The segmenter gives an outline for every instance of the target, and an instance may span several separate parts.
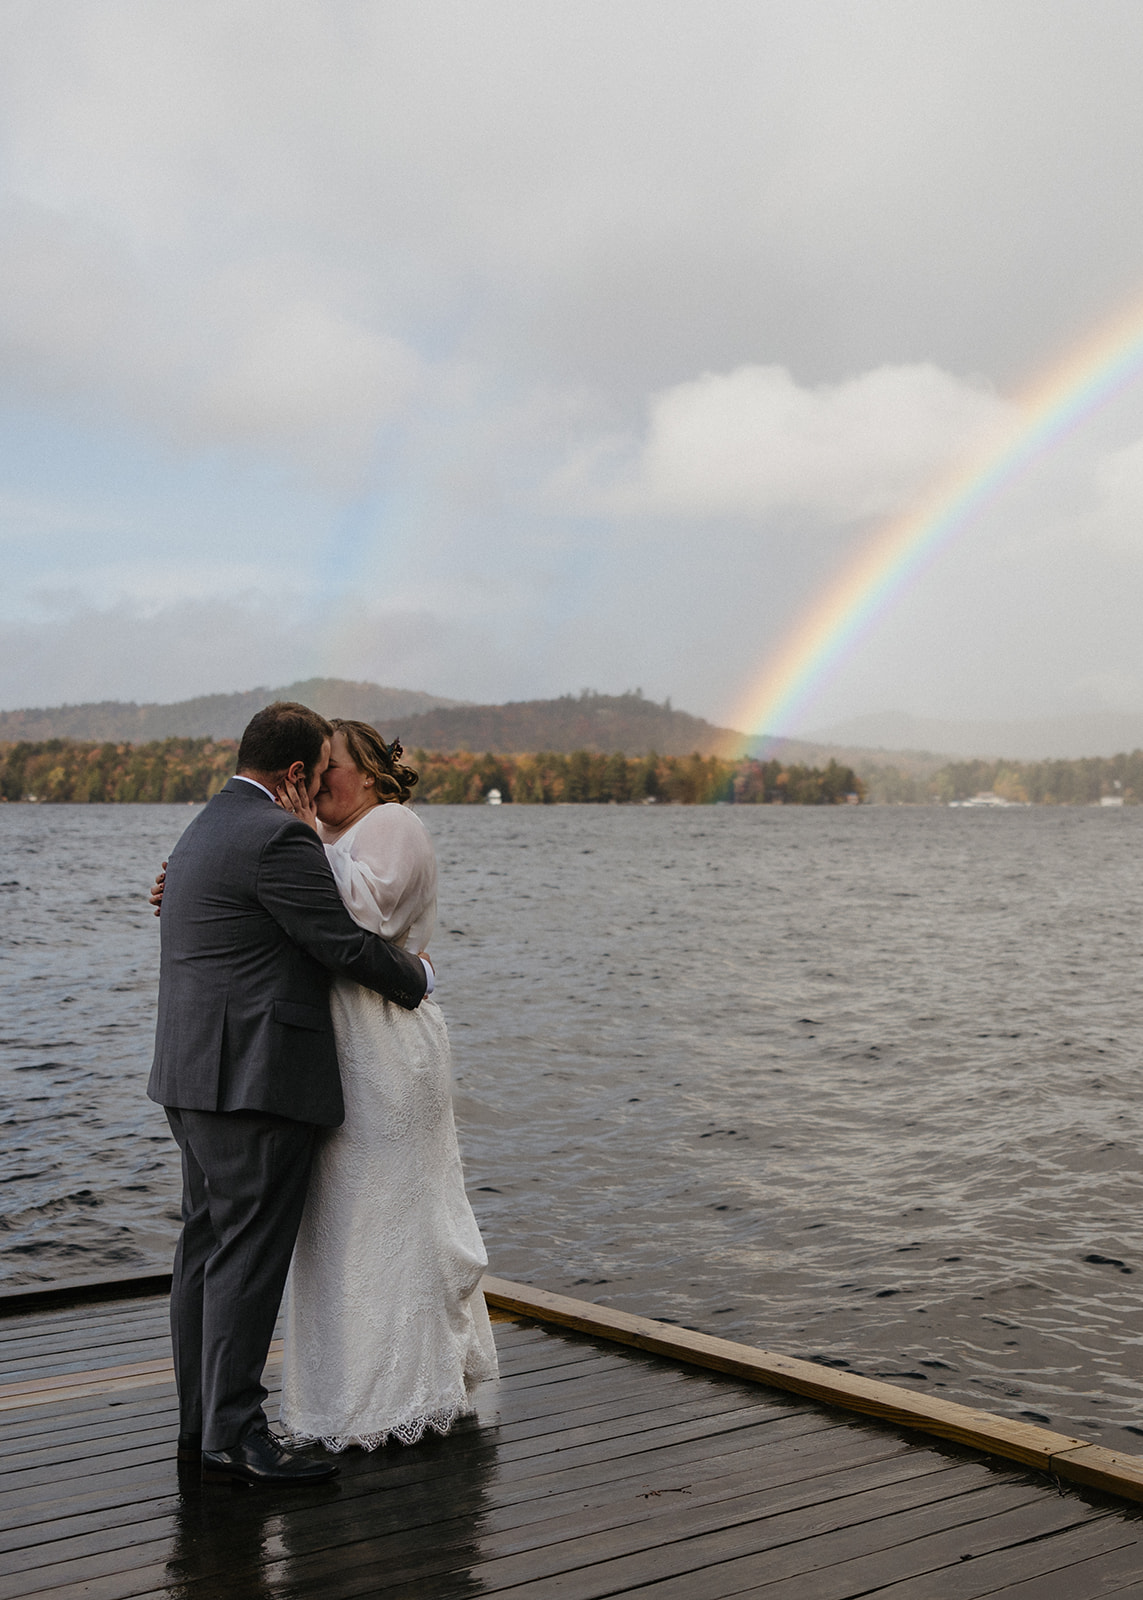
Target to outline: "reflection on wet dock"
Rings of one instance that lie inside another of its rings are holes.
[[[491,1595],[532,1600],[721,1600],[757,1594],[772,1600],[839,1600],[860,1595],[939,1600],[1070,1600],[1139,1593],[1143,1577],[1143,1524],[1135,1508],[960,1445],[941,1443],[774,1388],[585,1334],[497,1312],[502,1379],[480,1393],[480,1410],[446,1438],[342,1457],[342,1476],[326,1488],[291,1492],[203,1486],[173,1459],[177,1422],[163,1296],[19,1309],[0,1318],[0,1600],[42,1595],[110,1600],[131,1596],[326,1600],[375,1595],[435,1600]]]

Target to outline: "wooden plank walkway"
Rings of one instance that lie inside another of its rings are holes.
[[[201,1484],[172,1458],[177,1422],[162,1297],[20,1312],[0,1319],[0,1600],[29,1596],[99,1600],[178,1596],[180,1600],[337,1600],[381,1594],[394,1600],[597,1600],[621,1594],[631,1600],[843,1600],[869,1594],[896,1600],[1093,1600],[1097,1596],[1143,1595],[1143,1518],[1137,1509],[1010,1463],[828,1408],[817,1401],[601,1339],[520,1319],[496,1323],[503,1378],[481,1392],[479,1413],[444,1439],[342,1457],[342,1476],[329,1486],[293,1493]]]

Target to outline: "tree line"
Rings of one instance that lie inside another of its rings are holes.
[[[864,798],[864,787],[851,768],[831,762],[825,769],[755,760],[728,761],[713,755],[629,757],[586,750],[508,755],[415,751],[405,757],[421,774],[414,798],[429,804],[484,804],[495,789],[504,803],[531,804],[573,803],[776,804],[824,805]],[[86,743],[57,739],[0,744],[0,800],[54,803],[184,803],[205,801],[218,791],[234,771],[238,743],[228,740],[174,738],[147,743]]]
[[[785,767],[778,761],[730,760],[703,755],[630,757],[584,750],[516,755],[416,752],[411,761],[421,774],[416,796],[430,803],[470,803],[483,801],[494,788],[505,802],[532,804],[573,803],[622,804],[656,802],[683,804],[740,803],[840,804],[863,796],[863,787],[851,769],[831,762],[827,768]]]
[[[1042,805],[1094,805],[1105,797],[1120,797],[1128,804],[1143,803],[1143,749],[1106,758],[1055,759],[1033,762],[1006,760],[961,760],[947,763],[929,777],[916,776],[887,765],[863,770],[871,803],[930,804],[969,799],[982,792],[992,792],[1009,801]]]
[[[114,803],[147,802],[186,803],[206,800],[222,787],[235,770],[237,743],[180,737],[139,744],[106,742],[84,743],[58,738],[35,742],[21,741],[0,745],[0,799],[7,801],[37,800],[50,803]]]
[[[1143,803],[1143,749],[1112,757],[1032,762],[968,760],[951,762],[926,777],[885,765],[864,769],[860,778],[850,766],[832,762],[822,767],[747,759],[734,761],[716,756],[629,756],[586,749],[511,755],[417,751],[406,757],[421,774],[415,798],[430,804],[482,804],[494,788],[506,804],[580,803],[773,804],[823,805],[844,803],[851,797],[879,804],[931,804],[966,799],[987,790],[1009,800],[1046,805],[1089,805],[1107,796],[1122,797],[1127,804]],[[0,801],[202,803],[219,790],[234,771],[237,741],[178,737],[143,743],[55,740],[0,742]]]

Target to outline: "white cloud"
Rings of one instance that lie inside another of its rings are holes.
[[[656,395],[651,404],[646,436],[633,463],[606,497],[616,511],[685,517],[710,516],[746,517],[799,508],[845,524],[897,511],[939,472],[1006,424],[1012,409],[989,390],[957,379],[929,364],[881,368],[835,385],[800,387],[782,366],[744,366],[726,374],[709,373]],[[598,469],[598,457],[587,456],[580,473]]]
[[[360,325],[320,302],[299,300],[267,304],[264,294],[260,306],[246,300],[240,325],[228,350],[222,351],[216,369],[203,375],[202,387],[189,403],[188,423],[205,443],[253,443],[286,449],[335,485],[373,465],[378,431],[397,417],[425,382],[423,368],[416,354],[401,342]]]

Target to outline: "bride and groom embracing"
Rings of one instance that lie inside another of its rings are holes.
[[[333,1477],[337,1466],[298,1448],[319,1441],[332,1451],[441,1432],[471,1409],[470,1386],[496,1374],[495,1347],[479,1283],[487,1259],[465,1192],[452,1114],[448,1038],[424,952],[436,917],[436,867],[428,832],[404,803],[417,777],[368,724],[326,720],[302,705],[281,701],[256,714],[241,738],[237,773],[184,831],[152,893],[163,933],[156,1048],[147,1094],[164,1107],[183,1159],[182,1231],[172,1271],[171,1327],[180,1412],[179,1459],[201,1462],[203,1478],[309,1485]],[[262,1373],[288,1275],[281,1424],[291,1443],[269,1432]]]

